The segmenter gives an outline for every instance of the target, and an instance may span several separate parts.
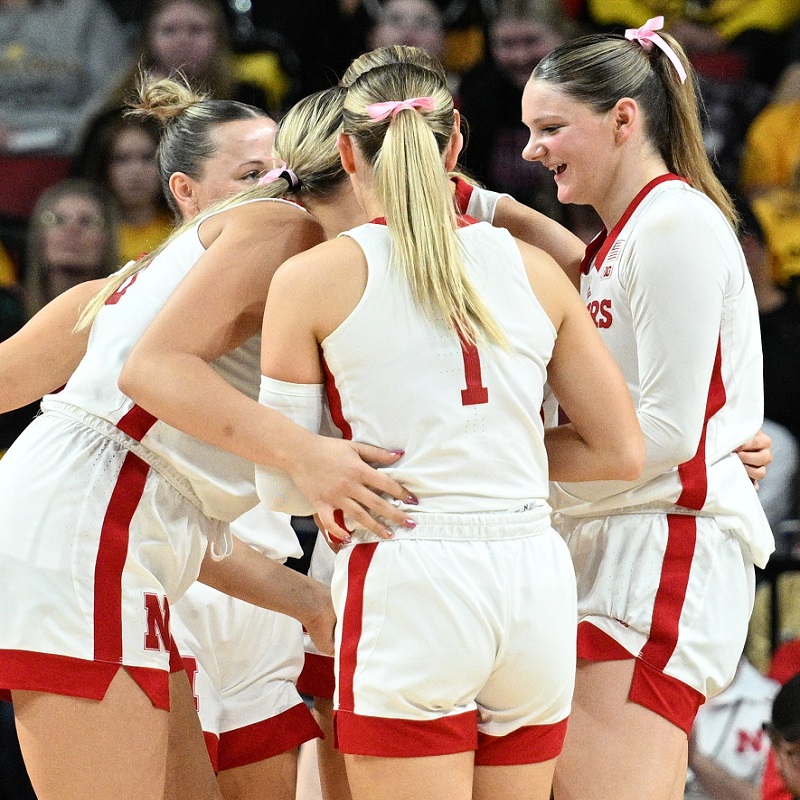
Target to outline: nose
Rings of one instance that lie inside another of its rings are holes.
[[[532,135],[522,152],[522,156],[524,160],[533,162],[542,160],[546,151],[544,146]]]

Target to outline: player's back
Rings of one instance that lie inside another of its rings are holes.
[[[476,348],[465,343],[442,321],[437,323],[417,306],[405,276],[390,263],[391,239],[387,226],[371,222],[348,233],[365,253],[368,271],[365,293],[349,317],[321,343],[327,372],[326,390],[333,420],[348,438],[406,452],[401,461],[386,469],[421,500],[416,512],[460,512],[513,510],[548,497],[547,465],[540,412],[546,370],[555,339],[555,329],[531,289],[518,247],[507,233],[482,222],[459,228],[468,276],[508,338],[508,350],[480,339]]]

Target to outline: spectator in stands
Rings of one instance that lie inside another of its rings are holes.
[[[587,0],[586,7],[589,20],[594,24],[605,29],[636,28],[649,18],[664,14],[668,31],[680,41],[694,63],[697,71],[735,79],[745,77],[770,85],[774,84],[784,65],[784,54],[788,30],[800,16],[800,5],[786,0],[705,0],[701,2],[664,2],[657,0]]]
[[[117,247],[117,215],[114,201],[104,189],[88,181],[79,179],[68,179],[47,190],[38,201],[31,218],[24,284],[27,311],[29,318],[54,297],[78,283],[107,276],[119,266]]]
[[[153,0],[143,28],[141,52],[137,62],[124,78],[114,94],[114,106],[121,106],[134,95],[137,78],[141,68],[158,77],[166,77],[180,70],[193,84],[206,88],[216,99],[233,99],[268,111],[275,110],[262,87],[253,83],[238,80],[232,61],[228,40],[227,24],[219,3],[214,0]]]
[[[36,153],[71,155],[88,120],[107,99],[121,68],[129,63],[121,24],[102,0],[0,0],[0,152],[7,154]]]
[[[520,201],[569,226],[570,207],[561,205],[556,198],[556,187],[552,173],[541,164],[521,160],[520,154],[527,143],[529,134],[522,122],[520,113],[522,93],[534,67],[544,55],[564,41],[573,32],[558,0],[501,0],[498,13],[489,26],[489,59],[464,75],[460,88],[460,107],[468,128],[467,141],[462,163],[472,175],[495,191],[507,192]],[[592,235],[602,226],[598,223]]]
[[[689,772],[684,796],[685,800],[757,800],[769,750],[769,740],[762,728],[763,723],[769,718],[772,702],[779,688],[778,683],[763,676],[742,656],[733,680],[727,688],[700,707],[689,737]]]
[[[771,720],[764,726],[770,736],[777,775],[780,777],[788,794],[781,794],[781,788],[769,771],[765,776],[763,798],[789,797],[796,798],[800,797],[800,672],[784,684],[773,702]]]
[[[156,247],[167,237],[175,221],[162,194],[156,155],[159,139],[159,130],[151,121],[125,116],[121,110],[115,110],[102,116],[94,126],[82,149],[82,156],[76,166],[76,175],[90,179],[108,189],[115,197],[120,215],[118,234],[120,264],[136,258]]]
[[[424,50],[433,57],[441,62],[444,52],[444,31],[441,11],[432,0],[386,0],[383,4],[378,18],[370,36],[370,45],[374,48],[398,44],[414,46]]]

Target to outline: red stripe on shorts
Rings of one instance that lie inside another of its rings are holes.
[[[217,772],[256,763],[296,748],[302,743],[322,736],[322,732],[304,702],[300,702],[268,719],[232,730],[223,732],[219,735]]]
[[[143,493],[149,467],[141,458],[127,451],[108,505],[102,526],[94,576],[95,589],[94,606],[94,656],[95,660],[122,663],[122,574],[128,552],[129,525]]]
[[[335,685],[334,660],[332,657],[314,653],[305,653],[304,664],[296,683],[297,691],[303,694],[326,699],[332,699],[334,695]]]
[[[524,726],[504,736],[494,736],[478,731],[478,747],[475,759],[476,766],[511,766],[538,763],[556,758],[562,750],[567,728],[567,719],[551,724]]]
[[[338,693],[338,708],[345,711],[354,711],[354,701],[353,680],[356,667],[358,645],[362,634],[363,596],[366,577],[368,569],[378,544],[374,542],[353,545],[348,562],[348,574],[347,593],[341,625],[342,631],[339,658]]]
[[[429,720],[413,720],[365,716],[340,709],[335,712],[334,718],[337,747],[347,754],[383,757],[419,757],[444,755],[475,750],[478,746],[477,723],[477,712],[473,711]]]
[[[724,405],[726,401],[726,393],[722,378],[721,363],[721,342],[718,340],[707,399],[705,415],[698,448],[692,459],[678,466],[678,471],[682,486],[682,492],[677,501],[677,505],[696,510],[700,510],[706,502],[707,492],[706,441],[708,422]]]
[[[667,514],[668,530],[667,541],[659,583],[654,602],[649,637],[640,654],[641,659],[660,670],[664,669],[674,651],[677,644],[679,623],[684,603],[695,549],[697,528],[696,517],[691,515]]]
[[[138,405],[134,405],[120,420],[117,424],[118,429],[125,433],[137,441],[141,441],[158,419]]]

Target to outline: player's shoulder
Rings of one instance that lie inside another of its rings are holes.
[[[663,183],[653,189],[642,205],[642,213],[633,217],[634,227],[640,235],[655,236],[660,234],[689,236],[713,233],[717,236],[728,235],[731,230],[730,225],[721,210],[710,197],[683,181],[676,180]]]

